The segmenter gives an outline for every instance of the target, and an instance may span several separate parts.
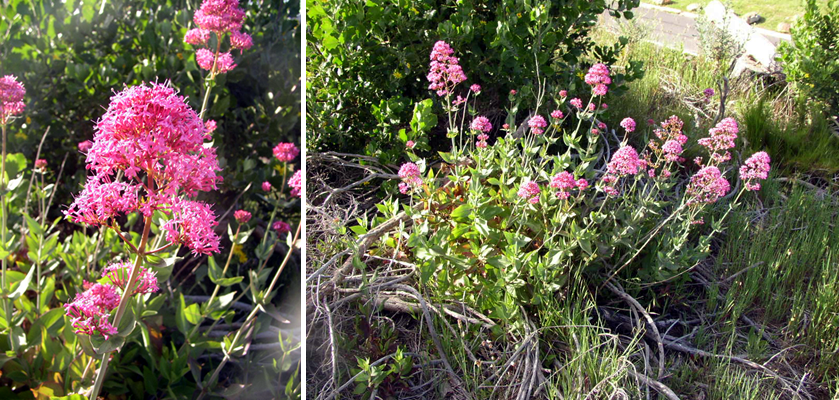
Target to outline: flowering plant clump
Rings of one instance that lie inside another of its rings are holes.
[[[524,121],[526,129],[518,129],[514,111],[521,100],[513,95],[501,136],[490,146],[487,136],[479,136],[477,142],[461,140],[466,135],[491,133],[481,116],[472,118],[472,124],[465,124],[466,113],[450,102],[460,93],[457,84],[466,80],[460,69],[455,80],[441,79],[440,53],[456,61],[450,46],[437,42],[432,53],[431,90],[443,98],[444,111],[449,113],[448,136],[452,138],[452,152],[440,153],[446,165],[439,169],[425,170],[426,161],[409,152],[412,162],[403,164],[399,171],[401,193],[408,194],[414,207],[406,208],[415,225],[407,242],[423,283],[430,285],[436,293],[464,301],[503,320],[520,311],[521,304],[539,304],[565,287],[573,271],[583,271],[593,278],[607,281],[619,274],[626,278],[656,281],[671,279],[709,253],[710,238],[721,229],[722,217],[709,224],[710,232],[703,224],[712,205],[723,201],[732,189],[726,174],[738,128],[735,120],[726,118],[705,137],[692,139],[708,152],[709,163],[698,165],[698,173],[682,156],[691,139],[683,130],[683,122],[674,116],[659,124],[640,129],[632,118],[623,118],[620,125],[626,132],[651,138],[645,147],[637,150],[625,139],[621,142],[611,141],[602,117],[608,110],[604,101],[612,81],[608,66],[595,63],[584,77],[591,90],[577,97],[563,89],[552,100],[559,106],[550,113],[552,124],[539,114],[542,98],[551,96],[538,88],[535,109]],[[736,206],[743,191],[755,188],[758,179],[765,179],[769,170],[768,157],[760,152],[749,159],[739,171],[747,189],[738,191],[728,210]]]
[[[241,32],[245,13],[239,6],[238,0],[205,0],[194,15],[194,22],[198,27],[188,31],[184,37],[184,41],[194,46],[204,46],[209,45],[212,33],[216,35],[216,47],[214,51],[208,48],[199,48],[196,52],[196,61],[201,68],[210,71],[211,75],[222,74],[228,72],[237,66],[230,52],[221,52],[221,43],[226,34],[230,34],[230,50],[237,50],[244,51],[253,46],[253,39],[246,33]]]

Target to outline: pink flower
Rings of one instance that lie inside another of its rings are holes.
[[[719,169],[715,166],[708,166],[701,169],[691,178],[685,194],[689,197],[688,204],[705,203],[713,203],[726,194],[730,188],[728,181],[723,177]]]
[[[567,94],[567,90],[560,90],[559,93],[560,96],[564,98],[566,98],[568,93]]]
[[[593,136],[595,136],[599,135],[600,131],[596,128],[592,128],[590,132]]]
[[[76,196],[75,200],[64,213],[74,221],[91,225],[99,225],[103,223],[107,223],[109,219],[116,217],[122,214],[127,214],[138,210],[138,193],[140,185],[132,185],[122,182],[111,182],[109,176],[90,176],[82,192]]]
[[[608,87],[606,85],[602,84],[597,84],[593,89],[593,94],[596,96],[602,96],[606,95],[608,91]]]
[[[399,170],[398,175],[403,179],[409,179],[421,176],[420,175],[419,167],[414,162],[409,162],[402,165]]]
[[[78,143],[78,150],[83,153],[87,152],[93,146],[93,142],[92,142],[88,140],[87,141],[83,141]]]
[[[477,84],[474,84],[470,86],[470,90],[475,93],[478,94],[481,92],[481,86]]]
[[[563,112],[559,110],[555,110],[551,112],[550,116],[555,119],[562,119],[564,116]]]
[[[209,71],[213,69],[215,58],[215,54],[211,51],[205,48],[201,48],[196,51],[196,61],[200,68],[204,69]]]
[[[517,92],[515,89],[511,89],[513,90],[510,90],[509,94],[514,96],[515,94],[516,96]]]
[[[111,283],[125,292],[132,267],[132,263],[113,263],[104,269],[102,276],[107,277]],[[159,290],[157,278],[155,272],[147,270],[145,267],[139,266],[140,270],[134,288],[129,295],[144,294],[153,293]]]
[[[15,76],[9,75],[0,78],[0,125],[5,125],[9,116],[18,115],[23,112],[25,105],[22,101],[26,91],[22,84],[17,81]]]
[[[589,185],[588,181],[586,179],[582,179],[577,180],[576,183],[577,186],[580,191],[585,190]]]
[[[261,186],[262,190],[266,192],[270,191],[272,189],[272,185],[268,181],[264,181]]]
[[[605,131],[607,129],[607,125],[605,123],[601,122],[600,121],[597,125],[598,129]]]
[[[663,170],[661,174],[663,178],[669,178],[671,176],[671,172],[668,170]]]
[[[219,249],[219,237],[214,231],[214,227],[218,225],[214,212],[206,203],[175,198],[171,207],[172,215],[171,219],[163,224],[161,228],[167,234],[166,239],[173,243],[182,244],[191,249],[194,254],[204,254],[217,253]]]
[[[411,140],[410,140],[406,142],[406,147],[409,149],[413,149],[415,146],[415,142]]]
[[[223,32],[237,31],[241,29],[245,15],[245,11],[239,8],[238,0],[204,0],[199,10],[194,13],[194,22],[201,28],[207,30],[216,32],[220,37]]]
[[[47,161],[44,159],[39,159],[35,161],[34,166],[36,170],[45,170],[47,165]]]
[[[597,84],[611,84],[611,80],[609,76],[610,72],[607,66],[601,63],[596,63],[590,68],[588,72],[585,76],[585,82],[588,84],[593,86]]]
[[[578,109],[582,109],[582,100],[578,98],[574,98],[570,100],[570,104],[574,107]]]
[[[566,199],[570,196],[569,191],[577,186],[577,182],[572,174],[566,171],[563,171],[552,177],[549,187],[560,190],[555,194],[561,199]]]
[[[652,169],[647,170],[647,175],[651,178],[655,178],[656,174],[655,169],[654,169],[650,168]]]
[[[184,38],[185,42],[192,45],[206,45],[210,38],[210,31],[205,29],[196,28],[188,31],[187,32]]]
[[[704,90],[703,93],[707,99],[708,98],[712,97],[716,94],[715,93],[714,89],[710,88],[708,88]]]
[[[634,175],[638,173],[638,168],[644,165],[643,161],[639,159],[637,151],[632,146],[622,146],[614,153],[611,160],[607,166],[607,173],[621,176],[624,175]]]
[[[604,110],[608,109],[608,104],[604,103],[602,103],[601,106],[602,109]]]
[[[229,52],[219,54],[218,59],[216,65],[215,73],[226,73],[235,68],[236,65],[232,56]]]
[[[489,136],[487,134],[483,133],[482,133],[477,136],[477,139],[481,141],[485,141],[488,140]]]
[[[647,122],[650,125],[655,125],[655,121],[652,119],[648,119]]]
[[[502,125],[502,129],[507,130],[510,128],[509,124],[506,124],[506,123]]]
[[[520,187],[517,195],[522,198],[529,198],[528,201],[532,204],[538,203],[539,199],[539,195],[541,191],[538,184],[534,181],[526,180]]]
[[[108,336],[117,334],[117,329],[108,322],[109,312],[118,306],[119,300],[119,296],[112,285],[100,284],[97,283],[90,286],[85,292],[77,294],[73,302],[64,305],[66,315],[70,317],[71,325],[75,328],[75,332],[90,335],[98,333],[103,335],[107,341]]]
[[[233,31],[230,37],[231,49],[247,50],[253,46],[253,42],[252,38],[249,34],[238,31]]]
[[[492,128],[490,121],[486,117],[482,116],[477,116],[472,122],[470,126],[472,130],[484,132],[489,132]]]
[[[718,163],[728,161],[731,157],[728,149],[735,148],[735,140],[739,131],[738,124],[734,119],[729,117],[724,119],[713,128],[709,130],[709,137],[697,140],[699,144],[707,148],[711,153],[710,158]]]
[[[207,134],[211,134],[213,132],[217,129],[217,124],[215,120],[207,120],[205,123],[205,128],[207,132]]]
[[[411,187],[406,182],[402,182],[398,184],[398,188],[401,194],[407,194],[410,190]]]
[[[303,181],[302,177],[301,170],[297,170],[293,176],[289,179],[288,184],[291,188],[290,194],[294,197],[301,197]]]
[[[466,98],[461,97],[463,96],[458,95],[454,101],[451,103],[455,106],[458,106],[465,103],[466,102]]]
[[[761,151],[754,154],[746,160],[744,164],[740,168],[740,179],[744,181],[745,189],[749,191],[758,190],[760,189],[760,185],[759,180],[763,180],[767,179],[770,168],[770,158],[766,152]]]
[[[543,128],[547,127],[547,123],[545,119],[540,115],[535,115],[528,120],[528,125],[531,129],[534,134],[539,135],[544,132]]]
[[[670,162],[677,162],[680,158],[679,156],[683,150],[681,145],[678,140],[671,139],[664,143],[661,149],[665,154],[665,159]]]
[[[486,141],[481,140],[476,142],[476,147],[482,149],[487,147],[488,145]]]
[[[291,227],[288,223],[281,221],[275,221],[272,225],[272,229],[274,229],[277,233],[279,235],[290,232],[291,231]]]
[[[589,111],[595,111],[596,107],[596,104],[592,103],[589,103],[588,108]]]
[[[628,118],[624,118],[620,123],[620,126],[624,128],[627,132],[633,132],[636,128],[636,123],[633,118],[626,117]]]
[[[439,96],[444,96],[450,94],[456,85],[467,79],[459,63],[459,59],[453,56],[454,52],[448,43],[441,41],[435,43],[430,56],[430,69],[427,78],[430,83],[429,90],[435,90]]]
[[[281,142],[276,145],[273,149],[273,153],[276,159],[282,162],[290,162],[294,160],[299,154],[299,150],[295,144],[291,143],[285,143]]]
[[[243,210],[238,210],[234,212],[234,217],[239,224],[244,224],[248,222],[252,217],[251,213],[247,211]]]

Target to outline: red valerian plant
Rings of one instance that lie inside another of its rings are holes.
[[[410,161],[399,168],[400,192],[411,196],[412,207],[405,208],[414,221],[408,243],[422,281],[437,294],[466,301],[500,319],[507,319],[525,304],[539,304],[565,288],[571,274],[583,271],[593,279],[607,282],[623,270],[625,280],[668,281],[707,254],[712,236],[722,230],[722,222],[745,191],[757,189],[769,171],[769,156],[762,152],[751,156],[739,171],[744,184],[729,203],[727,212],[705,228],[703,217],[714,204],[724,201],[733,188],[725,174],[735,169],[727,165],[733,158],[739,126],[733,118],[726,118],[695,142],[708,153],[707,162],[696,158],[697,169],[687,165],[683,153],[691,141],[678,116],[641,129],[632,118],[623,118],[619,124],[625,135],[621,141],[614,130],[611,136],[602,117],[609,109],[603,101],[613,83],[608,65],[594,64],[585,75],[588,92],[575,96],[562,89],[553,97],[542,87],[522,92],[535,94],[536,106],[522,122],[515,117],[522,96],[510,95],[511,104],[501,135],[491,141],[492,125],[473,105],[462,106],[480,91],[458,87],[466,78],[450,46],[440,41],[433,46],[429,76],[430,89],[443,98],[440,103],[449,117],[447,134],[452,140],[452,152],[441,153],[445,165],[438,169],[427,169],[428,163],[409,151]],[[629,143],[629,134],[648,145],[638,150]],[[544,99],[552,97],[551,108],[544,108]],[[462,139],[479,134],[477,141]]]
[[[93,141],[87,150],[86,163],[92,173],[82,191],[63,213],[71,220],[93,226],[104,226],[115,231],[136,256],[134,264],[114,263],[103,271],[103,282],[90,286],[65,307],[76,332],[87,335],[102,334],[106,340],[117,333],[124,338],[134,327],[134,323],[126,327],[127,332],[117,332],[132,296],[158,291],[156,275],[142,266],[146,257],[177,244],[190,248],[194,254],[211,254],[219,251],[219,238],[213,229],[218,224],[214,213],[208,204],[193,199],[201,192],[215,190],[222,178],[216,174],[220,171],[214,147],[204,146],[210,137],[205,125],[183,97],[167,84],[152,83],[129,87],[114,95],[106,112],[96,124]],[[122,234],[116,218],[138,212],[143,218],[144,226],[138,246],[133,243]],[[160,228],[168,242],[155,249],[147,249],[155,212],[166,217]],[[105,351],[93,391],[93,399],[101,388],[110,356]]]

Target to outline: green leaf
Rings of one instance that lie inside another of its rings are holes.
[[[9,297],[13,299],[20,297],[24,294],[26,290],[28,290],[29,285],[33,278],[34,274],[36,270],[35,266],[31,266],[29,271],[23,280],[12,286],[12,292]]]
[[[468,218],[472,211],[472,207],[466,204],[462,204],[452,211],[451,215],[452,219],[458,222],[468,222],[470,218]]]
[[[183,294],[179,294],[179,301],[177,306],[176,311],[175,319],[177,328],[181,333],[186,334],[190,327],[188,320],[186,319],[185,312],[186,307],[184,298]]]

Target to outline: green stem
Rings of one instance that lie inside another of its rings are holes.
[[[112,325],[118,328],[120,321],[126,310],[129,300],[132,296],[133,289],[136,283],[143,262],[145,257],[145,250],[149,237],[150,230],[152,223],[152,216],[144,217],[144,228],[142,238],[137,252],[137,256],[128,281],[119,303]],[[107,353],[102,356],[102,360],[89,400],[97,400],[99,392],[100,391],[106,375],[110,357],[110,353]],[[148,186],[152,189],[152,183]]]
[[[6,172],[5,164],[7,152],[6,144],[7,138],[5,119],[0,122],[0,130],[2,130],[2,159],[0,159],[0,190],[2,190],[2,195],[0,198],[0,226],[0,240],[2,240],[2,246],[4,250],[6,245],[7,215],[6,205],[7,189],[5,176]],[[17,345],[14,336],[11,332],[12,326],[12,318],[8,300],[5,293],[7,290],[6,269],[7,257],[2,257],[2,275],[0,275],[0,284],[2,284],[3,300],[3,308],[9,331],[9,337],[11,349],[15,352],[17,351]]]
[[[222,285],[216,284],[215,288],[207,302],[207,306],[201,316],[199,320],[185,338],[185,342],[178,351],[178,356],[185,349],[191,339],[198,329],[210,310],[213,301],[216,297]],[[237,239],[241,228],[241,223],[237,228],[237,229],[234,235],[233,240],[228,256],[227,260],[222,272],[221,277],[225,276],[232,259]]]

